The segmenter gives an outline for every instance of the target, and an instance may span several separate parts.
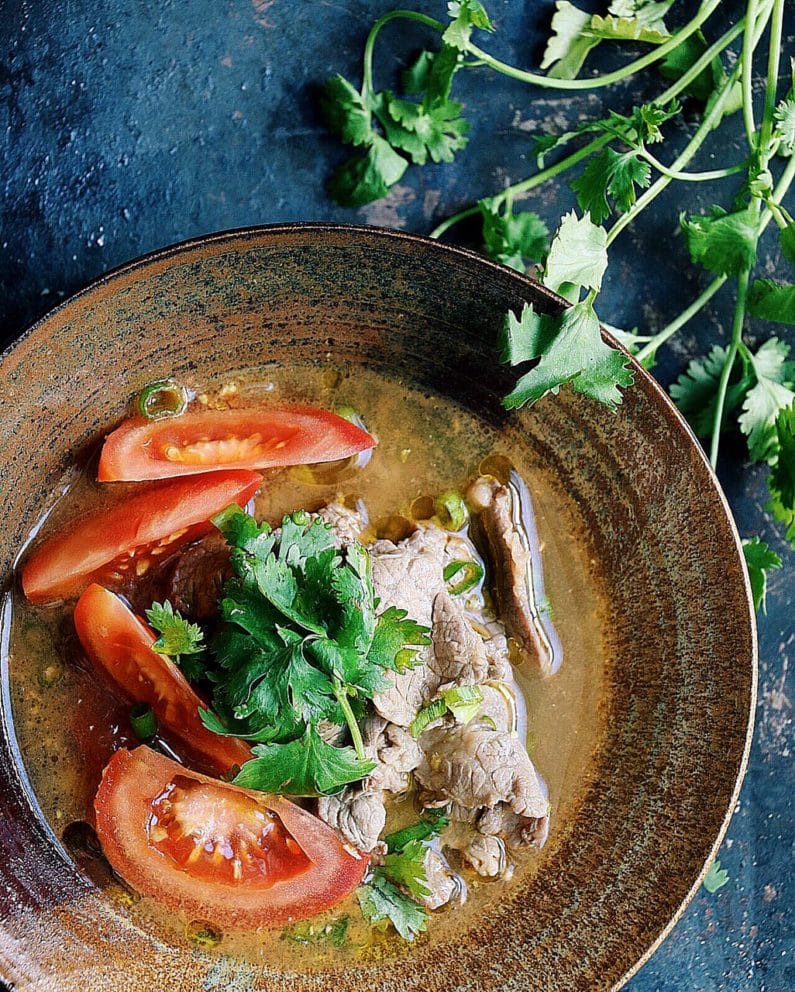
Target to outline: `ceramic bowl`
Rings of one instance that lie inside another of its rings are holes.
[[[576,992],[619,988],[664,938],[699,885],[727,826],[747,760],[756,687],[755,628],[738,537],[724,497],[694,437],[658,385],[640,369],[617,414],[568,390],[514,415],[516,437],[545,461],[581,512],[608,588],[611,646],[604,727],[579,804],[528,883],[517,882],[498,906],[461,940],[419,942],[385,963],[353,963],[309,978],[241,967],[206,952],[179,950],[107,910],[107,901],[64,855],[36,808],[15,741],[9,702],[7,658],[3,657],[0,756],[0,973],[15,989],[69,992],[236,989],[450,992],[454,990]],[[330,352],[338,362],[382,370],[451,397],[497,424],[506,416],[499,403],[511,377],[495,358],[495,336],[506,311],[528,301],[549,312],[561,302],[539,285],[478,255],[398,232],[332,225],[287,225],[215,235],[149,255],[106,276],[59,307],[25,334],[0,360],[0,457],[4,524],[0,538],[0,573],[9,584],[17,550],[76,452],[122,413],[128,395],[163,375],[222,374],[265,362],[316,363]]]

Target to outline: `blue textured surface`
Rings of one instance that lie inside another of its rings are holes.
[[[5,138],[0,147],[4,188],[0,262],[0,325],[4,342],[64,297],[104,271],[151,249],[218,229],[287,220],[337,220],[381,224],[426,233],[443,217],[531,171],[530,136],[537,130],[565,130],[566,124],[610,107],[622,111],[660,87],[653,75],[591,95],[544,94],[479,71],[459,80],[456,90],[473,122],[471,145],[453,165],[410,170],[386,201],[355,211],[332,206],[324,192],[325,179],[344,153],[327,136],[317,113],[316,95],[324,78],[336,70],[358,81],[360,54],[367,28],[390,5],[384,0],[188,0],[73,2],[5,0],[0,5],[0,98]],[[713,896],[701,891],[664,945],[627,987],[634,992],[788,992],[795,987],[795,840],[792,701],[795,679],[788,668],[793,641],[792,555],[764,514],[764,472],[743,464],[741,443],[727,441],[719,470],[743,534],[761,534],[786,558],[786,568],[773,577],[767,614],[760,622],[761,671],[757,729],[748,776],[720,857],[732,881]],[[618,244],[600,311],[604,319],[623,327],[659,328],[695,295],[704,276],[689,269],[675,228],[678,209],[697,210],[711,195],[703,185],[686,201],[663,196]],[[516,65],[535,64],[550,20],[551,1],[490,0],[499,31],[486,47]],[[724,292],[664,355],[657,373],[665,384],[710,342],[725,339],[732,299]],[[376,68],[386,86],[404,59],[420,46],[427,32],[391,26],[383,35]],[[553,222],[572,199],[566,189],[553,184],[538,191],[527,203]],[[700,167],[736,161],[743,156],[738,127],[730,125]],[[781,265],[772,240],[763,249],[763,263]],[[441,0],[429,0],[414,6],[443,17]],[[613,56],[599,52],[592,65],[605,68]],[[725,15],[735,14],[742,4],[725,0]],[[786,48],[793,51],[791,23]]]

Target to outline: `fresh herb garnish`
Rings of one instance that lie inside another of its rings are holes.
[[[344,915],[324,924],[319,924],[310,920],[300,921],[282,932],[282,939],[305,946],[312,945],[321,945],[339,948],[344,947],[350,923],[350,916]]]
[[[174,609],[170,601],[166,600],[162,604],[155,602],[146,612],[146,617],[149,623],[160,635],[151,647],[154,651],[167,655],[175,661],[189,681],[196,681],[205,675],[205,653],[204,633],[199,625],[190,622]]]
[[[389,684],[384,673],[414,667],[418,648],[429,643],[428,630],[408,618],[406,612],[392,607],[378,614],[367,551],[358,543],[337,550],[330,525],[301,511],[284,517],[280,531],[259,523],[235,505],[213,519],[232,549],[231,564],[235,577],[225,585],[221,602],[222,626],[210,645],[217,667],[208,675],[215,684],[213,699],[215,713],[201,713],[207,728],[255,741],[254,758],[243,766],[235,783],[265,791],[307,796],[331,794],[367,775],[374,766],[365,753],[358,721],[364,703]],[[326,743],[318,730],[321,721],[347,726],[353,747]]]
[[[447,585],[448,592],[452,595],[460,595],[478,585],[484,577],[484,570],[481,564],[473,560],[455,560],[444,566],[443,577]]]
[[[427,927],[427,910],[415,901],[431,894],[425,867],[425,860],[428,849],[427,842],[439,834],[448,824],[448,819],[441,811],[429,810],[419,823],[385,836],[388,851],[383,860],[383,864],[375,868],[371,879],[356,892],[364,916],[372,925],[388,919],[404,939],[411,940]]]
[[[716,858],[710,865],[707,873],[702,883],[707,892],[713,894],[730,881],[728,872],[720,867],[720,861]]]
[[[766,600],[768,576],[768,571],[782,568],[782,559],[767,544],[758,537],[754,537],[743,541],[743,550],[749,576],[755,610],[766,613]]]
[[[152,739],[155,735],[157,731],[157,721],[153,711],[149,705],[144,703],[136,703],[131,708],[129,714],[130,724],[134,734],[140,741],[147,741]]]
[[[419,711],[409,727],[409,731],[414,738],[419,737],[427,726],[442,717],[449,711],[458,723],[465,724],[474,718],[483,702],[483,694],[481,688],[476,685],[462,685],[451,687],[442,691],[437,699],[433,701]]]
[[[137,398],[136,403],[137,412],[148,420],[157,420],[165,417],[178,416],[185,412],[188,404],[188,394],[185,387],[170,379],[156,381],[149,384],[143,389]]]

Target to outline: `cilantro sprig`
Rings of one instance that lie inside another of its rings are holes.
[[[180,668],[188,681],[197,681],[203,677],[205,670],[205,653],[204,632],[198,624],[192,623],[175,610],[168,599],[161,603],[154,602],[151,608],[145,611],[147,620],[159,636],[152,645],[154,651],[169,656]]]
[[[235,783],[264,791],[306,796],[331,794],[367,775],[375,765],[366,756],[358,721],[365,703],[389,684],[385,674],[417,665],[416,650],[429,642],[428,631],[394,607],[378,613],[368,552],[358,543],[339,551],[330,525],[301,511],[285,516],[279,531],[257,521],[235,505],[213,519],[230,546],[233,578],[226,583],[221,600],[221,627],[210,644],[215,666],[207,673],[214,686],[213,711],[200,714],[209,730],[255,741],[254,757],[241,768]],[[353,746],[330,744],[321,733],[321,723],[346,725]]]

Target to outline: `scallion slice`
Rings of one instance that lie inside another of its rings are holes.
[[[440,521],[445,528],[452,531],[460,531],[468,521],[468,511],[463,497],[460,493],[453,491],[446,491],[435,498],[434,508]]]
[[[188,394],[185,387],[170,379],[156,381],[149,384],[142,390],[137,399],[136,406],[139,413],[144,417],[151,420],[180,415],[185,412],[188,402]]]
[[[130,721],[133,732],[140,740],[145,741],[150,740],[157,733],[157,723],[156,718],[150,706],[143,703],[138,703],[133,705],[130,711]]]
[[[452,595],[459,595],[468,591],[480,583],[484,575],[484,570],[481,564],[473,560],[457,560],[447,564],[443,571],[443,576],[448,588],[448,592]]]

